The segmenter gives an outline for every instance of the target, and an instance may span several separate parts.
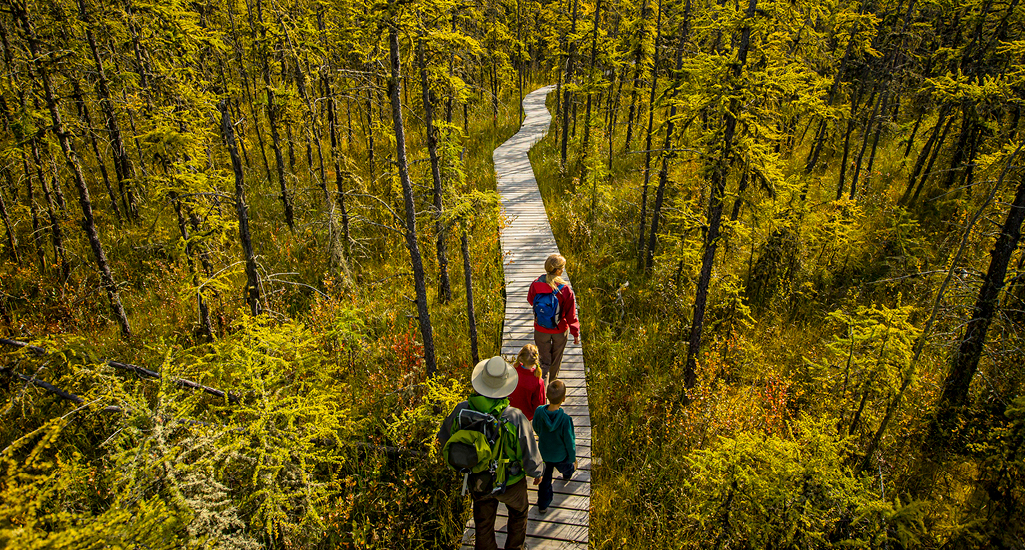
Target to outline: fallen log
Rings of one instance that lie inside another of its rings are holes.
[[[202,391],[228,401],[233,404],[238,402],[238,397],[228,392],[200,384],[187,379],[176,378],[172,380],[176,386],[189,389]],[[147,369],[139,366],[106,359],[105,364],[117,369],[135,373],[150,378],[161,379],[162,375],[158,372]],[[49,351],[44,348],[23,342],[8,339],[0,338],[0,344],[27,349],[38,355],[51,355]]]

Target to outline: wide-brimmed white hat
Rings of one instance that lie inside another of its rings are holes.
[[[472,386],[481,395],[491,398],[503,398],[509,396],[515,389],[518,383],[518,376],[514,367],[498,355],[489,359],[480,361],[475,367],[472,374]]]

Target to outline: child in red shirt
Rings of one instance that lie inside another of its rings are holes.
[[[542,372],[538,365],[539,355],[538,348],[532,344],[527,344],[520,350],[515,363],[515,368],[519,378],[516,388],[509,397],[510,406],[520,409],[528,420],[532,420],[537,407],[547,402],[545,388],[542,378]]]

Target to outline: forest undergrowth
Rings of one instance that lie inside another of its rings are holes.
[[[443,305],[432,292],[430,303],[437,353],[438,375],[427,378],[406,248],[378,232],[373,211],[353,207],[352,278],[328,265],[328,249],[313,190],[295,197],[304,222],[291,232],[274,213],[279,196],[254,186],[249,205],[264,291],[264,315],[252,317],[239,290],[245,278],[225,228],[218,237],[225,248],[209,247],[212,262],[225,268],[202,283],[209,295],[215,331],[212,341],[204,337],[196,315],[196,287],[187,262],[187,243],[158,211],[169,206],[145,202],[139,217],[155,222],[126,228],[110,223],[101,225],[113,271],[124,275],[120,296],[135,328],[132,339],[120,338],[117,324],[94,294],[97,283],[86,274],[59,285],[26,266],[3,262],[4,337],[44,348],[49,354],[8,346],[1,350],[4,370],[47,383],[81,399],[72,403],[27,380],[4,375],[0,435],[0,546],[11,548],[432,548],[450,546],[461,538],[469,503],[459,495],[459,479],[444,468],[433,443],[441,411],[468,395],[471,359],[461,262],[452,261],[452,299]],[[492,150],[518,129],[517,96],[505,96],[494,119],[489,104],[479,104],[484,114],[472,113],[463,152],[467,186],[478,196],[462,208],[462,223],[468,224],[480,356],[498,353],[504,308]],[[366,178],[348,193],[394,194],[390,174],[371,182],[364,166],[347,175]],[[137,365],[161,374],[157,381],[113,368],[108,361]],[[227,399],[177,386],[179,377],[230,393]],[[367,153],[352,141],[346,153],[356,159]],[[451,232],[450,249],[459,253],[459,233]],[[436,263],[426,271],[434,285],[438,276]],[[417,149],[422,136],[413,135],[409,144]],[[421,245],[427,251],[434,242],[425,235]],[[253,135],[242,142],[253,148]]]
[[[606,127],[570,127],[569,151],[581,151],[585,131],[594,145],[586,157],[572,154],[561,168],[557,125],[530,153],[560,251],[567,257],[581,311],[592,421],[594,468],[590,541],[591,548],[1020,548],[1022,445],[1025,434],[1025,399],[1014,396],[1022,380],[1013,319],[1002,328],[1004,352],[991,357],[978,390],[979,410],[962,414],[950,442],[939,444],[928,434],[953,345],[975,296],[962,267],[937,313],[937,326],[916,357],[915,348],[936,299],[936,285],[946,274],[963,236],[969,263],[986,261],[993,233],[979,232],[964,238],[964,228],[977,205],[978,195],[935,195],[917,211],[896,205],[900,190],[890,183],[905,180],[911,168],[898,131],[880,146],[871,185],[858,200],[835,198],[827,182],[836,181],[837,158],[825,159],[825,170],[808,175],[802,169],[810,144],[798,142],[783,160],[785,184],[726,197],[727,207],[736,201],[750,220],[725,222],[721,246],[725,251],[714,265],[702,346],[693,388],[683,382],[700,258],[709,181],[697,158],[679,157],[669,172],[663,226],[650,272],[639,267],[637,241],[645,158],[616,141],[609,155]],[[994,181],[1002,166],[997,162],[987,172]]]

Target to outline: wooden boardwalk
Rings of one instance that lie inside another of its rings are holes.
[[[499,191],[508,223],[501,235],[504,258],[506,301],[502,355],[515,357],[523,345],[533,342],[533,313],[526,299],[529,284],[545,272],[543,266],[546,257],[558,250],[527,153],[531,146],[542,138],[548,130],[551,117],[545,105],[546,96],[555,87],[549,86],[535,91],[523,99],[525,119],[519,132],[495,150],[493,155]],[[582,349],[570,339],[564,355],[559,377],[567,384],[568,392],[564,409],[573,417],[577,449],[578,470],[572,481],[562,482],[557,472],[553,485],[555,497],[546,514],[537,514],[537,490],[528,477],[529,508],[526,545],[532,550],[586,550],[588,542],[591,460],[591,429]],[[499,549],[505,546],[507,509],[503,503],[499,508],[497,525]],[[463,537],[463,549],[472,548],[474,532],[472,518]]]

